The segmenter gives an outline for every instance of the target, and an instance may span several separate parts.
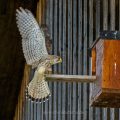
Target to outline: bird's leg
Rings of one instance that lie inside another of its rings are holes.
[[[45,74],[52,74],[52,70],[51,65],[50,67],[46,69]]]

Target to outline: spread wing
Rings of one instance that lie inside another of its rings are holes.
[[[42,30],[41,29],[38,24],[32,13],[29,10],[25,9],[24,11],[24,9],[20,7],[20,9],[17,9],[16,12],[16,18],[17,22],[16,22],[20,33],[22,37],[22,43],[23,51],[27,64],[32,65],[45,58],[47,58],[48,54],[45,44],[45,37]]]

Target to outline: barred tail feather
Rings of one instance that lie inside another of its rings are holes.
[[[48,83],[44,80],[38,81],[36,85],[34,87],[34,82],[36,81],[32,80],[29,84],[27,88],[27,97],[31,99],[33,101],[39,102],[43,101],[48,100],[48,99],[50,95],[50,90],[48,86]]]
[[[48,84],[45,80],[43,75],[41,79],[41,76],[37,74],[40,74],[38,72],[36,73],[35,74],[32,81],[28,84],[26,91],[26,94],[28,98],[29,98],[33,101],[40,102],[47,100],[48,100],[48,99],[50,95],[50,90],[48,86]]]

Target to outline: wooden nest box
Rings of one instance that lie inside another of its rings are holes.
[[[100,37],[95,41],[91,48],[92,64],[92,75],[96,75],[97,80],[92,84],[91,91],[91,100],[90,104],[93,106],[102,107],[120,107],[120,32],[118,31],[104,31],[100,33]]]

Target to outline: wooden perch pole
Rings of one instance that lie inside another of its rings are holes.
[[[78,82],[85,83],[83,82],[90,83],[97,81],[96,80],[96,76],[80,75],[65,75],[51,74],[46,74],[46,79],[47,81],[51,81],[64,82]]]

